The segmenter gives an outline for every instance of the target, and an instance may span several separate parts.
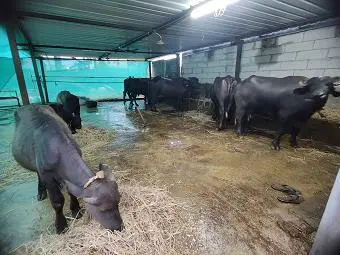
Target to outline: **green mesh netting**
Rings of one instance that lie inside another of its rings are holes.
[[[96,100],[101,99],[118,98],[122,98],[123,88],[123,80],[129,76],[138,77],[148,77],[148,63],[144,61],[104,61],[82,60],[44,60],[44,66],[49,97],[51,102],[55,101],[58,93],[63,90],[68,90],[74,94]],[[20,92],[18,86],[6,32],[5,28],[0,26],[0,97],[13,96],[15,90],[20,98]],[[29,97],[31,103],[36,103],[40,102],[36,79],[34,73],[32,62],[27,52],[20,50],[20,55],[24,76]],[[13,105],[16,101],[4,100],[0,100],[0,106],[7,105]],[[40,62],[36,62],[41,75]]]

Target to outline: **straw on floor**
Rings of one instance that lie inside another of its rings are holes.
[[[193,224],[190,219],[185,217],[185,205],[178,200],[170,196],[169,192],[165,189],[154,186],[144,186],[135,181],[131,181],[122,183],[122,179],[118,179],[119,187],[122,197],[120,205],[120,210],[124,221],[125,229],[121,232],[113,232],[104,229],[93,219],[88,222],[88,218],[85,214],[80,220],[71,220],[69,223],[69,229],[65,234],[59,235],[54,234],[50,235],[43,235],[37,240],[25,244],[13,251],[12,254],[58,254],[62,255],[77,254],[121,254],[125,255],[134,254],[192,254],[197,248],[197,240],[194,233]],[[110,151],[110,145],[114,136],[112,132],[99,129],[92,127],[88,127],[80,131],[76,136],[83,152],[83,156],[89,165],[94,165],[98,162],[98,158],[104,159]]]

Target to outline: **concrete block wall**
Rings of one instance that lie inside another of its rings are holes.
[[[326,75],[331,76],[335,76],[340,75],[340,36],[339,27],[333,26],[331,27],[323,28],[279,37],[251,43],[244,44],[241,61],[241,79],[246,78],[253,74],[265,76],[280,77],[291,75],[299,76],[300,75],[309,77]]]
[[[201,83],[213,83],[214,79],[219,76],[224,76],[228,74],[234,76],[235,71],[236,51],[236,46],[232,46],[214,50],[208,52],[204,52],[183,57],[182,72],[182,76],[186,78],[189,77],[197,77]]]
[[[244,44],[241,60],[241,71],[240,75],[241,79],[247,78],[251,75],[257,75],[277,77],[282,77],[290,75],[300,75],[309,77],[326,75],[331,76],[340,76],[340,27],[333,26],[322,28],[255,42]],[[215,50],[211,52],[205,52],[183,57],[183,62],[182,73],[183,77],[196,76],[203,83],[212,83],[217,76],[234,75],[236,56],[236,45]]]

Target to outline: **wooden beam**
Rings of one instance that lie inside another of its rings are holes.
[[[42,75],[43,84],[45,93],[46,101],[46,103],[49,103],[49,98],[48,93],[46,80],[44,68],[43,59],[40,58],[39,61],[40,59],[40,63]]]
[[[240,78],[241,64],[241,60],[243,44],[243,41],[239,41],[237,44],[237,50],[235,66],[235,78],[238,79]]]
[[[15,70],[19,88],[23,104],[26,105],[30,104],[25,82],[19,54],[16,41],[15,34],[15,28],[14,23],[10,22],[9,21],[6,25],[6,29],[9,42]]]

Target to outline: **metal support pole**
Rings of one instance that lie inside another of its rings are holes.
[[[43,85],[46,99],[46,103],[49,103],[49,99],[47,87],[45,75],[43,60],[40,57],[40,63],[42,75]]]
[[[37,66],[34,51],[31,45],[30,44],[29,49],[33,66],[36,79],[38,89],[42,105],[43,104],[45,104],[45,100],[44,95],[42,88],[40,77]]]
[[[150,61],[148,62],[149,68],[149,78],[151,81],[152,77],[152,62]]]
[[[6,24],[6,29],[9,42],[14,65],[17,79],[20,92],[23,104],[26,105],[30,104],[25,82],[19,54],[16,41],[15,35],[14,24],[10,22],[10,23]]]
[[[163,68],[163,77],[166,77],[167,67],[167,61],[166,60],[162,60]]]
[[[237,50],[235,66],[235,78],[238,79],[240,78],[241,64],[241,60],[243,44],[243,41],[239,41],[237,44]]]
[[[339,215],[340,209],[340,170],[339,170],[330,195],[323,215],[320,223],[310,255],[335,255],[340,254],[340,219]]]
[[[176,54],[176,73],[177,77],[181,77],[181,69],[180,58],[180,54]]]

